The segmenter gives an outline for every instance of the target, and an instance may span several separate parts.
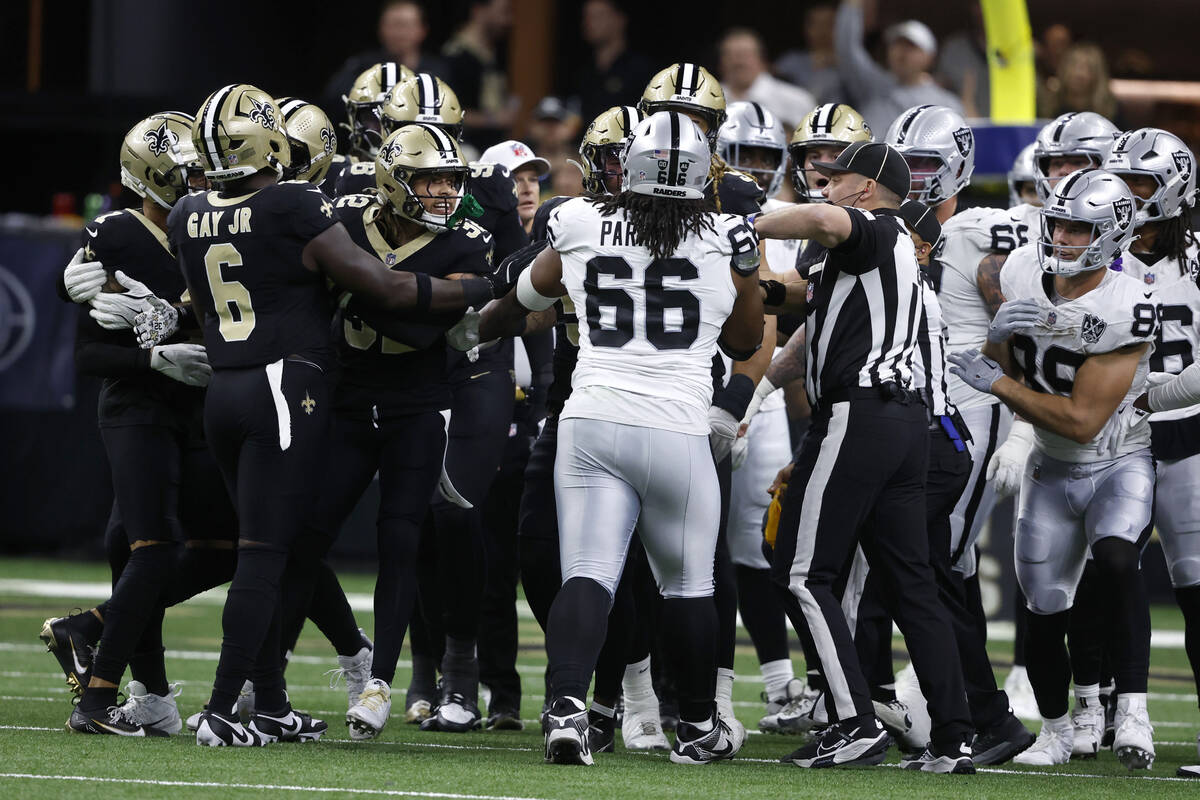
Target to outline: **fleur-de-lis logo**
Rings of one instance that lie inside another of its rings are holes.
[[[164,154],[174,145],[178,143],[178,138],[176,134],[170,130],[165,119],[158,128],[154,130],[149,130],[144,133],[143,137],[148,146],[149,151],[156,156],[160,156]]]
[[[380,155],[381,160],[389,164],[395,161],[404,151],[402,146],[398,142],[394,141],[381,148]]]
[[[336,148],[336,137],[333,131],[328,128],[322,128],[320,134],[323,144],[324,151],[327,155],[333,153]]]
[[[306,391],[305,399],[300,403],[306,414],[311,415],[316,407],[316,401],[312,399],[307,390]]]
[[[269,101],[260,101],[250,95],[249,99],[252,104],[252,108],[248,116],[251,121],[256,121],[268,130],[276,127],[276,123],[274,109]]]

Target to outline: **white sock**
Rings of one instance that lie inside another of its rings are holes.
[[[1023,665],[1014,665],[1011,671],[1011,675],[1014,679],[1021,680],[1027,679],[1026,667]]]
[[[688,721],[688,723],[702,732],[707,732],[713,730],[714,724],[711,714],[710,716],[701,721],[696,722]]]
[[[1077,700],[1087,700],[1086,706],[1096,706],[1099,702],[1099,684],[1083,685],[1075,685],[1074,693]]]
[[[760,664],[760,670],[765,686],[767,697],[772,700],[787,700],[787,687],[790,681],[795,678],[791,659],[780,659]]]
[[[1062,729],[1066,728],[1073,729],[1073,725],[1070,719],[1069,713],[1057,718],[1043,718],[1043,726],[1053,728]]]
[[[1130,713],[1138,709],[1147,709],[1147,693],[1120,693],[1118,696],[1118,710],[1124,713]]]
[[[732,702],[732,690],[734,677],[734,673],[732,669],[722,668],[718,668],[716,676],[716,699],[718,703],[723,703],[728,704],[731,708]]]
[[[622,683],[623,692],[626,705],[635,705],[653,701],[658,702],[653,688],[651,672],[651,661],[649,655],[641,661],[627,665]]]

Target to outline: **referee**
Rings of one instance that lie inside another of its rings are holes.
[[[800,205],[757,217],[754,223],[761,238],[811,238],[829,249],[825,260],[810,267],[806,312],[807,364],[806,389],[814,413],[791,476],[777,535],[773,577],[797,596],[815,645],[828,689],[825,703],[832,723],[822,735],[789,757],[802,768],[882,763],[889,739],[877,718],[835,586],[860,544],[870,566],[883,581],[889,609],[904,635],[932,719],[931,744],[921,756],[901,762],[907,768],[941,772],[974,772],[970,746],[972,729],[954,635],[938,597],[926,532],[925,482],[929,445],[927,411],[912,383],[910,366],[922,313],[920,273],[913,242],[897,209],[910,188],[910,173],[901,155],[883,142],[851,143],[835,161],[813,164],[830,181],[822,191],[828,203]]]

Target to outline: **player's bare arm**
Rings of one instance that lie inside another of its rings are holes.
[[[731,270],[731,274],[737,294],[732,311],[723,326],[719,343],[726,354],[737,361],[750,359],[763,342],[764,322],[764,314],[761,293],[756,275],[743,276]]]
[[[976,279],[980,295],[986,304],[990,315],[994,317],[1000,306],[1004,303],[1005,299],[1000,287],[1000,272],[1007,258],[1007,254],[993,253],[984,257],[978,265]]]

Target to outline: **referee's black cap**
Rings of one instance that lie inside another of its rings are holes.
[[[813,168],[827,177],[835,173],[854,173],[873,179],[902,198],[908,197],[911,187],[911,177],[909,167],[899,152],[884,142],[854,142],[845,148],[834,162],[813,161]]]
[[[908,226],[918,234],[922,240],[932,246],[936,244],[941,235],[941,226],[936,217],[935,209],[916,200],[906,199],[899,208],[899,215],[904,219]]]

